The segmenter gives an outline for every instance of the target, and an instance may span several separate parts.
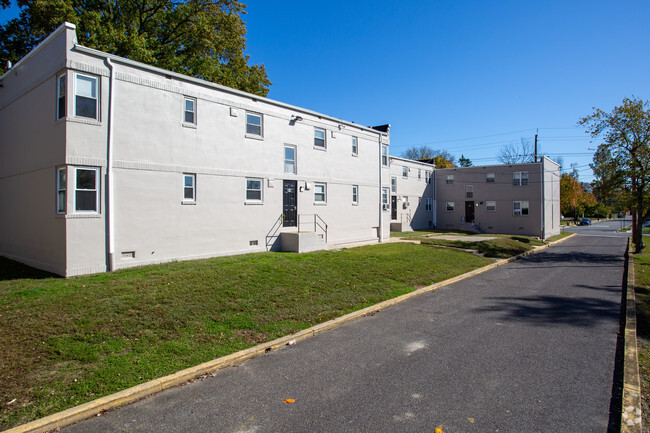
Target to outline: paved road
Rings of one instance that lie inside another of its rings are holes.
[[[442,425],[444,432],[607,432],[619,323],[625,237],[607,236],[577,236],[545,251],[406,302],[318,336],[220,372],[214,377],[183,386],[65,429],[65,433],[86,432],[429,432]],[[296,399],[294,404],[282,403],[287,398]]]

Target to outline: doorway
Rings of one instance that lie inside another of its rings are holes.
[[[283,180],[283,213],[284,217],[283,224],[284,227],[297,227],[297,181],[293,180]]]
[[[474,221],[475,217],[475,202],[473,201],[466,201],[465,204],[465,222],[470,223]]]

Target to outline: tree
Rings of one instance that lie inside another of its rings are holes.
[[[576,222],[579,219],[579,215],[585,211],[587,206],[595,206],[596,202],[594,195],[584,190],[584,185],[580,183],[575,173],[571,174],[565,173],[561,175],[560,182],[560,201],[561,213],[564,215],[571,215]]]
[[[468,158],[464,157],[464,156],[462,153],[461,156],[459,159],[459,166],[462,167],[470,167],[473,165],[472,161]]]
[[[263,65],[248,65],[249,57],[244,54],[246,29],[242,18],[246,6],[234,0],[18,0],[17,4],[21,7],[20,16],[0,26],[0,74],[4,73],[6,60],[16,62],[65,21],[71,22],[77,26],[77,36],[80,44],[92,48],[162,68],[224,85],[262,96],[268,94],[269,81]],[[9,5],[8,1],[0,0],[3,9]]]
[[[633,216],[632,231],[632,239],[637,253],[644,249],[642,228],[650,213],[650,115],[649,102],[634,98],[624,98],[622,105],[616,107],[609,113],[596,108],[594,113],[579,120],[579,124],[586,127],[588,133],[593,137],[602,136],[604,142],[599,145],[591,165],[595,176],[594,189],[599,194],[614,194],[630,208]]]
[[[512,142],[503,146],[500,148],[497,156],[497,160],[504,164],[512,164],[534,162],[534,147],[531,143],[530,140],[522,137],[519,145],[518,143]]]
[[[455,163],[455,157],[445,150],[435,150],[427,146],[415,146],[408,149],[402,153],[402,157],[405,158],[420,161],[426,161],[433,164],[438,168],[451,168],[456,167]]]

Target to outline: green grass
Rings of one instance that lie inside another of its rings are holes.
[[[647,426],[650,421],[650,248],[645,248],[642,253],[633,255],[635,275],[635,289],[637,313],[637,327],[639,366],[639,370],[641,379],[642,397],[643,423]]]
[[[0,430],[54,413],[91,400],[260,343],[271,340],[488,264],[491,260],[471,254],[419,245],[398,243],[305,254],[266,253],[174,263],[123,270],[114,273],[64,279],[0,258]]]

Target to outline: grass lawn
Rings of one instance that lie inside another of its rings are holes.
[[[114,273],[64,279],[0,258],[0,426],[0,430],[54,413],[91,400],[260,343],[271,340],[490,263],[490,259],[454,250],[402,243],[394,243],[304,254],[266,253],[173,263],[123,270]]]
[[[637,341],[639,352],[639,368],[641,380],[642,396],[643,425],[647,426],[650,421],[650,248],[645,248],[641,254],[631,256],[635,259],[635,289],[637,305]]]
[[[407,239],[418,240],[425,244],[475,250],[487,257],[500,258],[507,258],[530,250],[545,243],[539,239],[527,236],[494,234],[476,234],[464,232],[452,232],[444,230],[422,230],[424,231],[406,232],[400,232],[390,235]],[[438,235],[455,235],[462,236],[464,240],[448,240],[438,238]],[[546,240],[549,242],[563,238],[571,234],[563,231],[562,233]],[[489,237],[494,239],[483,241],[474,241],[478,237]]]

